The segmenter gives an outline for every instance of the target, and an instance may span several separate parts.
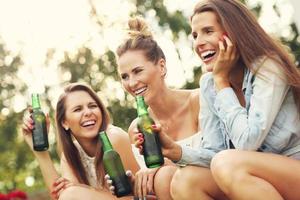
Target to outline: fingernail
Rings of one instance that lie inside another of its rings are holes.
[[[138,137],[141,138],[144,136],[141,134],[139,134]]]
[[[138,140],[141,142],[143,142],[143,139],[141,138]]]
[[[156,128],[158,127],[154,124],[153,123],[152,128]]]

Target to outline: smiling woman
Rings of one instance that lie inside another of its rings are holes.
[[[198,146],[200,142],[200,136],[198,120],[199,104],[199,90],[194,90],[172,89],[167,86],[165,80],[167,72],[166,61],[165,55],[161,48],[153,38],[151,33],[148,29],[147,25],[143,19],[137,17],[129,20],[128,24],[130,29],[128,33],[128,38],[117,48],[118,62],[118,71],[123,86],[127,92],[134,96],[139,95],[143,96],[148,106],[149,114],[156,124],[162,124],[162,129],[167,132],[168,136],[177,142],[194,148]],[[146,197],[147,194],[151,193],[155,190],[158,199],[171,199],[170,195],[169,182],[172,176],[177,168],[173,163],[167,162],[166,166],[160,169],[141,170],[136,175],[135,192],[141,198]],[[137,131],[137,120],[134,120],[129,127],[129,132],[133,144],[136,137],[141,136]],[[145,168],[144,160],[139,159],[141,167]],[[133,147],[136,157],[140,158],[135,147]],[[139,137],[139,142],[143,141],[143,137]],[[147,188],[142,186],[147,181]]]
[[[99,141],[98,135],[100,131],[106,131],[111,142],[114,148],[120,155],[125,168],[135,172],[138,170],[138,166],[131,151],[128,135],[121,129],[109,124],[109,116],[106,109],[94,91],[87,85],[77,83],[73,83],[65,87],[63,94],[61,94],[56,107],[56,121],[59,138],[63,150],[61,158],[61,167],[62,177],[60,178],[54,167],[48,152],[33,152],[40,165],[40,167],[46,183],[54,199],[116,199],[111,193],[107,192],[107,188],[104,184],[104,171],[102,159],[103,155]],[[32,118],[25,118],[23,126],[23,132],[27,143],[32,148],[32,131],[34,127]],[[49,128],[49,117],[47,117],[48,121]]]

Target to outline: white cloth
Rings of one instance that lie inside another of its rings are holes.
[[[97,188],[101,188],[101,184],[97,179],[95,165],[95,157],[90,157],[83,149],[79,143],[75,140],[74,143],[79,152],[81,160],[82,163],[87,176],[87,178],[91,186]]]

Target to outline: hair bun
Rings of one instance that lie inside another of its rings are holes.
[[[152,40],[152,34],[149,30],[147,25],[144,19],[140,17],[135,17],[130,19],[129,18],[128,24],[129,28],[128,35],[132,38],[142,37],[145,38],[151,38]]]

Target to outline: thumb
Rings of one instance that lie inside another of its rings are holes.
[[[157,132],[158,133],[162,132],[161,131],[161,126],[158,122],[157,124],[154,124],[151,126],[153,131]]]
[[[128,170],[125,172],[127,177],[128,177],[130,182],[133,184],[134,184],[135,179],[133,175],[131,170]]]

